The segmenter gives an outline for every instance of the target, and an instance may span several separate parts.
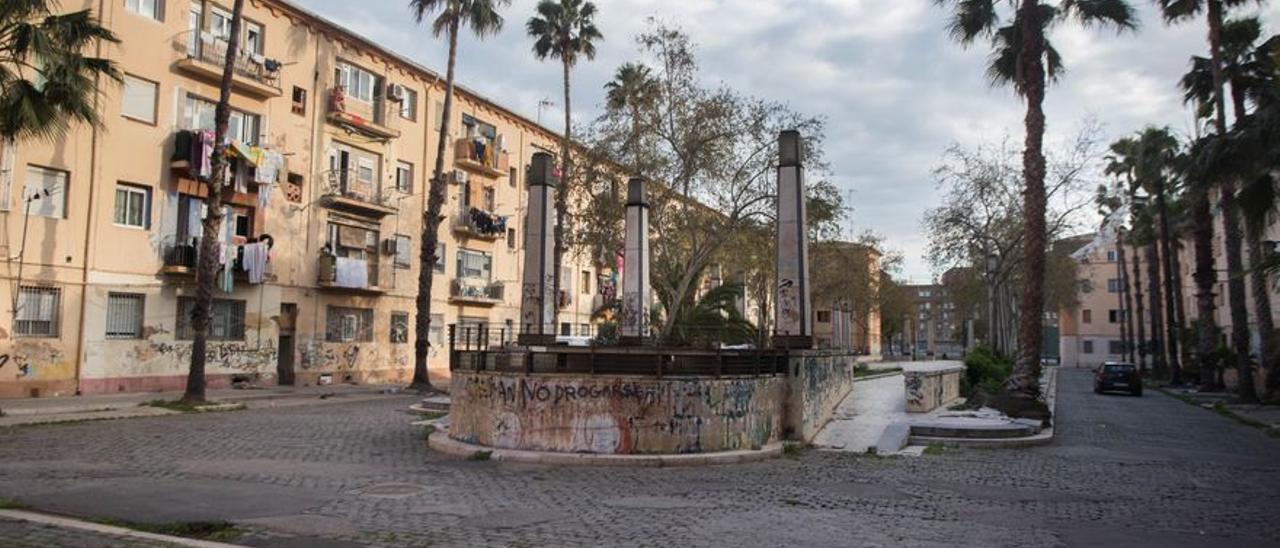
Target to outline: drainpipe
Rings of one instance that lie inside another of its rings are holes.
[[[96,127],[91,128],[91,142],[88,199],[88,212],[85,231],[80,306],[80,315],[76,345],[74,381],[75,380],[75,395],[82,395],[82,373],[83,369],[86,333],[85,326],[87,315],[87,304],[90,290],[89,279],[89,272],[91,261],[92,246],[96,216],[95,212],[96,182],[98,178],[99,136],[100,130]],[[105,0],[99,0],[97,22],[102,25],[105,12]],[[98,40],[95,45],[95,57],[102,58],[102,41]],[[99,111],[100,96],[95,93],[94,110]],[[100,89],[100,75],[95,75],[95,89]]]

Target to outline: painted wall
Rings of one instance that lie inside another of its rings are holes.
[[[800,352],[789,360],[789,382],[787,407],[788,413],[784,430],[786,438],[809,442],[833,416],[836,409],[854,387],[854,372],[858,357],[852,354],[823,351]]]
[[[452,401],[449,436],[462,441],[490,447],[540,451],[616,454],[675,454],[758,448],[781,437],[787,381],[781,377],[662,379],[643,377],[556,375],[527,376],[523,374],[455,371],[452,378]]]
[[[928,412],[954,401],[960,397],[960,386],[961,378],[965,371],[963,366],[959,365],[950,368],[928,371],[904,371],[904,381],[906,393],[906,407],[908,412],[917,413]]]

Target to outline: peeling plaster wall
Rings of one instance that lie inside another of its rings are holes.
[[[450,418],[450,436],[458,440],[490,447],[540,451],[616,454],[679,454],[757,448],[780,439],[787,381],[781,377],[664,379],[641,377],[554,375],[454,371],[452,379],[452,404]]]
[[[805,442],[809,442],[833,416],[836,409],[854,387],[854,373],[858,355],[825,351],[796,352],[789,360],[789,391],[787,405],[788,414],[785,429],[787,438]]]

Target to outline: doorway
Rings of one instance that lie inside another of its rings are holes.
[[[294,360],[295,356],[295,340],[294,336],[297,314],[297,307],[295,303],[282,303],[279,321],[279,336],[277,370],[278,385],[291,386],[295,384]]]

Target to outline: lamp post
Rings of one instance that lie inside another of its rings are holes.
[[[997,325],[996,316],[997,310],[996,301],[997,297],[996,286],[996,272],[999,258],[997,254],[993,253],[989,253],[986,257],[986,271],[988,295],[988,310],[987,321],[988,325],[987,338],[988,344],[994,349],[999,351],[1001,346],[997,341]]]

